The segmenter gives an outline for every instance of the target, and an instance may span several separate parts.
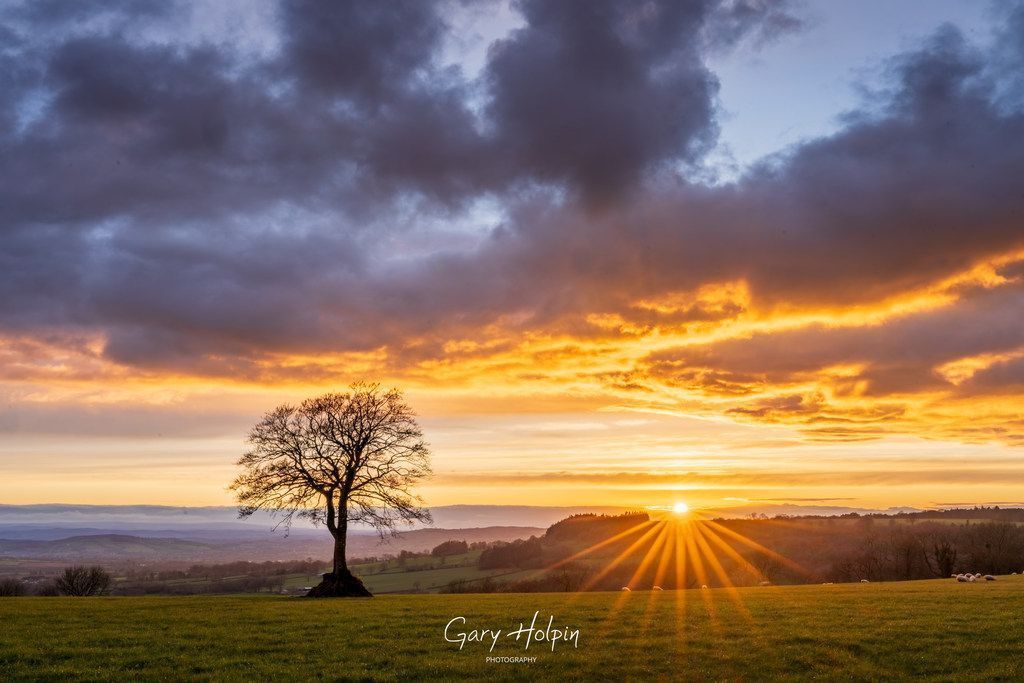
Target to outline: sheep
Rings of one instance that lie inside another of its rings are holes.
[[[764,580],[759,583],[760,586],[766,586],[771,585],[771,582],[767,580]]]
[[[701,587],[701,589],[708,589],[708,586],[706,584],[702,584]]]
[[[654,591],[663,591],[662,587],[656,585],[652,587]]]
[[[968,582],[968,580],[965,576],[961,575],[959,575],[955,578],[957,582]]]
[[[863,583],[869,583],[869,580],[865,579],[861,579],[860,582]]]
[[[631,592],[631,588],[625,586],[621,588],[621,590],[627,592]]]
[[[983,577],[987,581],[995,581],[996,577],[992,575],[988,574]]]
[[[968,575],[967,580],[969,582],[975,582],[977,581],[976,577],[972,575]]]
[[[974,576],[975,579],[979,579],[982,578],[982,574],[980,573],[975,573]]]

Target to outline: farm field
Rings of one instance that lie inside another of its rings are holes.
[[[504,581],[530,578],[543,572],[543,570],[518,570],[498,569],[482,570],[472,566],[456,566],[412,571],[399,569],[389,570],[381,573],[361,574],[357,565],[351,568],[375,595],[394,593],[429,592],[442,592],[453,581],[467,581],[474,585],[487,578]],[[297,589],[314,585],[320,581],[320,575],[290,575],[283,584],[288,589]]]
[[[379,596],[373,599],[316,601],[290,597],[0,598],[0,679],[277,679],[412,679],[424,677],[510,679],[650,678],[784,680],[819,678],[974,681],[1024,678],[1024,577],[1012,576],[991,583],[957,584],[953,580],[650,592]],[[548,643],[534,641],[528,648],[503,634],[490,654],[490,642],[467,642],[463,650],[443,637],[446,624],[455,617],[466,617],[449,631],[449,638],[474,629],[500,629],[506,634],[537,613],[539,629],[552,615],[555,627],[579,629],[578,648],[563,642],[552,652]],[[531,663],[488,663],[487,656],[537,658]]]
[[[454,581],[464,581],[476,586],[486,578],[504,581],[527,579],[542,574],[543,569],[510,569],[506,568],[480,569],[476,564],[480,550],[446,557],[444,565],[439,565],[439,558],[428,556],[410,557],[400,566],[395,559],[387,562],[355,562],[350,565],[351,569],[375,595],[393,593],[442,592]],[[321,579],[319,574],[305,575],[289,575],[284,582],[285,589],[294,590],[318,584]]]

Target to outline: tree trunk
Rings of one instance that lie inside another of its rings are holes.
[[[348,571],[346,558],[347,536],[346,531],[339,531],[334,539],[333,562],[332,568],[333,573],[337,574]]]
[[[321,583],[307,593],[307,597],[373,597],[359,578],[352,574],[347,566],[346,555],[347,529],[347,516],[344,506],[338,510],[338,519],[334,529],[330,529],[334,538],[333,567],[332,572],[323,574]]]

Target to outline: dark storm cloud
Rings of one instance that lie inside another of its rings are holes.
[[[299,99],[306,116],[332,116],[340,125],[322,141],[358,168],[353,181],[361,192],[371,191],[380,204],[402,191],[421,193],[448,204],[457,204],[471,194],[495,187],[511,180],[492,143],[478,132],[478,119],[467,104],[469,86],[455,68],[442,69],[436,62],[448,27],[436,2],[405,2],[383,3],[344,2],[327,5],[315,2],[285,3],[280,7],[285,48],[271,68],[278,77],[295,85],[292,95]]]
[[[469,327],[500,312],[527,311],[524,325],[582,334],[598,334],[581,321],[585,313],[612,312],[647,325],[650,314],[638,315],[633,302],[714,282],[747,281],[755,306],[764,311],[778,305],[829,307],[869,303],[934,282],[987,257],[1024,247],[1024,195],[1018,178],[1024,177],[1024,116],[997,103],[987,63],[953,31],[946,28],[920,50],[893,60],[891,95],[849,118],[849,126],[833,136],[804,144],[757,168],[735,184],[717,187],[651,182],[637,195],[594,213],[576,205],[535,203],[519,206],[506,229],[496,232],[479,253],[427,263],[397,282],[400,290],[417,288],[416,303],[443,302]],[[902,379],[894,372],[873,377],[873,386],[932,383],[932,371]],[[938,323],[916,340],[927,357],[946,333]],[[977,345],[959,344],[956,351],[968,356],[989,346],[980,336]],[[1015,325],[1000,344],[1024,344],[1024,333]],[[858,340],[843,347],[858,358],[866,353]],[[403,316],[403,307],[391,308],[386,298],[382,306],[387,316]]]
[[[768,306],[778,302],[839,304],[871,301],[934,281],[983,257],[1024,245],[1024,196],[1018,179],[1024,174],[1024,118],[1019,111],[1004,111],[990,99],[992,88],[976,56],[951,29],[936,36],[922,51],[905,56],[893,64],[895,91],[888,101],[873,106],[880,111],[852,116],[850,126],[835,135],[796,147],[783,157],[762,165],[735,184],[711,189],[693,185],[650,187],[643,195],[596,216],[563,207],[523,215],[516,242],[518,263],[539,291],[563,291],[569,281],[575,286],[565,306],[624,308],[628,300],[718,281],[746,280],[758,302]]]
[[[362,346],[399,340],[404,331],[373,318],[377,301],[400,313],[463,306],[459,284],[449,298],[424,300],[433,279],[462,264],[444,261],[385,275],[400,284],[383,286],[361,262],[389,232],[401,231],[409,211],[445,216],[481,194],[552,181],[591,194],[614,173],[618,187],[656,161],[693,158],[692,141],[711,136],[713,78],[701,64],[697,35],[723,12],[713,4],[648,4],[640,11],[621,3],[564,3],[556,13],[530,4],[523,7],[528,24],[495,50],[487,76],[488,116],[470,107],[471,85],[457,69],[437,63],[447,26],[435,3],[284,3],[278,10],[279,47],[268,56],[246,58],[215,41],[175,43],[145,37],[187,9],[187,3],[23,3],[5,9],[3,133],[0,139],[5,273],[0,282],[3,318],[15,328],[69,324],[98,327],[110,335],[110,356],[134,364],[173,358],[185,365],[204,354],[244,355],[246,347],[286,347],[292,344]],[[544,73],[558,74],[559,97],[535,120],[509,110]],[[517,62],[532,40],[568,46]],[[578,124],[554,140],[548,118]],[[548,175],[541,157],[570,160]],[[733,28],[754,27],[763,11],[747,15]],[[591,167],[580,156],[585,147],[601,163]]]
[[[284,38],[286,55],[280,64],[285,78],[295,78],[325,98],[342,96],[370,109],[389,103],[399,93],[412,87],[418,73],[430,64],[443,36],[445,26],[433,3],[405,0],[383,3],[339,2],[326,7],[323,3],[308,0],[281,4],[282,19],[286,27]]]
[[[218,220],[227,215],[258,212],[278,202],[329,206],[344,218],[346,201],[355,204],[364,186],[388,185],[389,178],[368,177],[358,166],[376,161],[364,141],[383,137],[406,107],[424,111],[456,102],[446,114],[457,115],[465,107],[445,92],[418,92],[409,84],[415,70],[430,69],[426,62],[437,46],[438,30],[408,30],[434,11],[428,3],[410,3],[411,11],[398,11],[399,5],[356,13],[349,4],[333,4],[316,15],[288,2],[291,13],[282,12],[280,29],[287,39],[276,58],[243,60],[232,51],[215,44],[182,45],[147,42],[115,21],[102,21],[93,32],[73,31],[33,44],[32,31],[60,23],[66,3],[57,3],[52,11],[21,8],[18,39],[28,43],[9,60],[40,76],[30,93],[10,94],[9,106],[25,117],[40,109],[22,131],[8,129],[3,141],[4,177],[21,179],[4,185],[2,200],[15,221],[77,223],[127,216],[141,220],[134,230],[152,233],[165,229],[164,223],[195,219]],[[331,33],[341,25],[370,42],[330,51]],[[434,177],[424,175],[423,193],[432,194]],[[123,11],[138,23],[135,4],[126,4]],[[75,8],[76,15],[89,12],[85,5]],[[109,6],[95,12],[111,14]],[[401,38],[383,40],[385,33]]]
[[[1007,97],[1020,73],[1009,68],[1008,44],[1021,40],[1024,22],[1008,25],[996,50],[982,53],[949,28],[891,64],[892,89],[850,116],[840,133],[792,148],[729,185],[709,187],[686,181],[678,170],[697,163],[714,139],[716,79],[704,57],[749,36],[758,41],[794,27],[795,20],[777,5],[751,2],[606,2],[521,2],[522,26],[491,47],[479,80],[441,61],[451,26],[439,3],[283,3],[276,15],[277,44],[253,56],[216,42],[151,40],[145,30],[185,5],[28,3],[9,9],[0,58],[0,161],[3,250],[0,254],[0,318],[6,328],[30,332],[64,325],[108,336],[107,357],[124,364],[243,376],[268,352],[388,349],[395,364],[442,353],[442,343],[492,324],[597,335],[585,316],[610,311],[646,326],[739,316],[740,303],[656,315],[634,303],[713,282],[746,280],[755,306],[861,304],[930,282],[987,256],[1023,246],[1024,117]],[[499,207],[472,235],[473,248],[451,248],[436,224],[473,220],[480,201]],[[390,246],[416,230],[426,246],[412,255]],[[753,374],[722,357],[719,379],[740,386],[729,373]],[[966,354],[993,344],[975,339],[956,348]],[[1015,327],[1003,346],[1024,341]],[[890,347],[860,339],[883,356]],[[872,378],[875,387],[898,379]]]
[[[540,0],[524,0],[518,4],[527,25],[492,47],[486,75],[491,96],[487,111],[489,125],[494,128],[496,149],[513,160],[519,172],[538,180],[565,181],[582,192],[588,202],[606,205],[631,188],[644,173],[666,165],[696,162],[715,140],[714,101],[719,82],[703,63],[704,51],[733,44],[753,32],[763,37],[791,30],[800,24],[777,3],[740,2],[632,2],[628,0],[553,3]]]
[[[4,201],[18,222],[83,221],[124,214],[171,220],[257,210],[271,202],[325,200],[341,217],[372,188],[377,214],[405,191],[456,203],[477,192],[553,179],[586,193],[614,189],[602,174],[617,174],[615,189],[655,162],[690,159],[713,135],[712,102],[714,79],[701,62],[702,30],[724,21],[719,3],[658,3],[586,2],[522,6],[528,24],[494,48],[484,84],[468,82],[457,68],[441,66],[437,57],[448,27],[436,3],[283,3],[278,9],[279,48],[265,58],[243,58],[223,45],[208,42],[177,44],[145,39],[147,23],[166,21],[172,5],[125,2],[112,4],[26,3],[6,11],[13,49],[4,55],[16,86],[5,93],[5,111],[19,110],[30,122],[6,130],[4,175],[22,182],[5,184]],[[729,40],[780,13],[773,9],[741,12],[730,20]],[[470,107],[471,90],[485,88],[486,117]],[[172,6],[181,14],[187,3]]]
[[[256,82],[229,78],[224,72],[229,66],[212,48],[182,52],[166,46],[139,47],[105,37],[78,38],[55,47],[47,53],[46,76],[40,87],[50,100],[43,115],[22,134],[6,135],[2,165],[5,178],[14,178],[0,192],[13,225],[48,223],[79,225],[123,217],[139,220],[136,230],[155,235],[167,222],[218,218],[242,210],[265,207],[270,201],[307,198],[321,186],[320,176],[332,165],[315,143],[316,123],[303,121],[261,92]]]
[[[713,139],[712,110],[717,81],[702,63],[698,35],[705,22],[709,3],[555,2],[532,0],[520,4],[528,25],[493,47],[487,71],[493,96],[488,113],[498,132],[498,146],[528,173],[541,179],[576,180],[590,197],[598,199],[613,197],[632,185],[639,174],[661,161],[695,159]]]

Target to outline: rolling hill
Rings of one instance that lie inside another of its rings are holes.
[[[326,531],[285,536],[281,534],[259,539],[245,538],[235,541],[140,536],[124,534],[88,534],[48,540],[0,539],[0,557],[108,563],[139,562],[229,562],[241,560],[261,561],[302,559],[308,557],[318,559],[330,557],[331,541]],[[349,556],[354,558],[397,554],[403,550],[414,552],[427,551],[445,540],[486,541],[508,541],[544,533],[540,528],[503,526],[465,529],[421,529],[409,531],[383,541],[375,534],[351,534],[349,538]]]
[[[0,598],[0,680],[311,680],[344,678],[360,680],[905,680],[968,681],[1024,679],[1024,576],[983,584],[959,584],[948,579],[911,582],[619,593],[503,595],[406,595],[344,600],[314,600],[286,597]],[[541,630],[549,624],[579,632],[574,641],[524,643],[507,635],[512,630],[529,624],[536,613]],[[502,630],[492,653],[488,641],[467,640],[461,650],[459,637],[476,629]],[[488,657],[527,657],[526,661],[488,661]]]

